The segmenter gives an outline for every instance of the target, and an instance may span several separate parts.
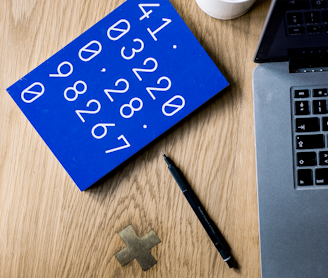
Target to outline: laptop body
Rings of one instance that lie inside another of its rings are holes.
[[[325,17],[328,12],[328,1],[302,1],[273,0],[271,5],[255,56],[254,61],[260,63],[253,72],[254,115],[255,123],[256,155],[261,267],[262,278],[274,278],[303,277],[310,278],[328,277],[328,132],[328,65],[328,24]]]

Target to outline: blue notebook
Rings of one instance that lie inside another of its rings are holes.
[[[226,80],[168,0],[155,1],[143,0],[128,0],[107,16],[38,67],[7,89],[11,96],[69,174],[81,191],[85,190],[188,115],[223,89],[229,85]]]

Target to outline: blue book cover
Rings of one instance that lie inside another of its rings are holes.
[[[81,191],[85,190],[192,112],[229,85],[224,77],[168,0],[153,1],[147,0],[127,0],[127,1],[31,72],[7,89],[8,92],[74,181]]]

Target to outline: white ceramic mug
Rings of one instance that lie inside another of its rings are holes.
[[[256,0],[196,0],[197,3],[202,10],[209,15],[215,18],[225,20],[233,19],[238,17],[244,14],[249,10]]]

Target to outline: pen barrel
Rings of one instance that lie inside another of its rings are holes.
[[[214,223],[210,218],[201,204],[199,200],[190,187],[186,181],[184,177],[178,168],[174,164],[170,159],[164,156],[166,161],[168,165],[168,168],[191,206],[204,228],[222,257],[224,261],[228,263],[229,267],[233,267],[230,259],[231,257],[228,251],[227,252],[227,247],[220,232]]]
[[[222,239],[222,236],[220,232],[214,223],[210,218],[203,207],[198,199],[190,188],[188,188],[187,191],[183,192],[186,198],[193,209],[198,218],[201,223],[217,249],[221,255],[223,259],[223,260],[227,260],[230,258],[230,254],[227,252],[225,244]]]
[[[168,166],[168,168],[174,178],[182,191],[183,192],[184,192],[189,189],[188,188],[187,184],[182,174],[179,170],[179,169],[174,166],[172,164]]]

